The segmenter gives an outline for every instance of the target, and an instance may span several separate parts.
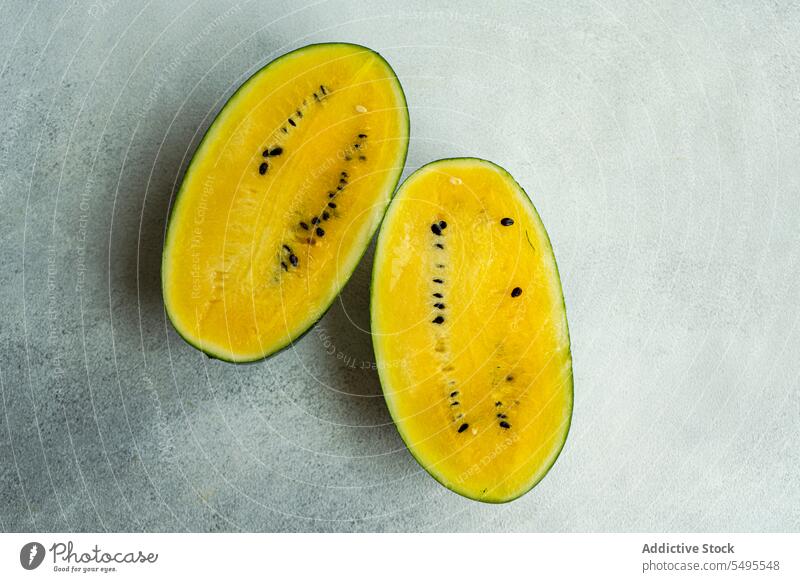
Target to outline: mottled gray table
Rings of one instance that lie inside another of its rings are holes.
[[[0,276],[0,530],[523,530],[546,531],[717,530],[800,530],[799,264],[800,256],[800,10],[794,2],[513,2],[273,2],[43,2],[7,0],[0,7],[0,227],[2,257]],[[531,194],[549,230],[560,263],[573,341],[576,399],[573,428],[563,454],[549,476],[525,498],[504,506],[480,505],[449,493],[428,477],[405,451],[382,401],[369,335],[368,284],[372,260],[369,253],[331,312],[294,348],[264,363],[238,367],[207,359],[184,343],[166,322],[160,294],[159,267],[166,208],[192,150],[227,95],[262,64],[297,46],[327,40],[347,40],[376,48],[393,64],[406,90],[413,121],[407,173],[435,158],[474,154],[503,164]]]

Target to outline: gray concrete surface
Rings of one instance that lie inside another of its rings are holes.
[[[0,182],[2,257],[0,276],[0,530],[217,531],[221,530],[800,531],[799,261],[800,257],[800,10],[794,2],[473,2],[187,2],[41,2],[6,0],[0,7]],[[531,194],[550,232],[563,275],[575,360],[576,403],[572,433],[554,470],[534,491],[513,504],[485,507],[442,489],[408,456],[388,416],[375,372],[368,328],[369,254],[329,315],[293,349],[261,364],[239,367],[208,360],[180,340],[164,319],[158,273],[166,208],[191,152],[226,96],[262,64],[295,47],[328,39],[364,43],[384,54],[400,75],[412,111],[412,138],[406,174],[431,159],[474,154],[503,164]]]

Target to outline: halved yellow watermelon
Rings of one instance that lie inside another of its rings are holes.
[[[502,168],[484,160],[467,158],[441,160],[423,167],[406,180],[391,203],[379,235],[373,272],[371,314],[374,349],[384,394],[393,420],[410,451],[425,469],[445,486],[467,497],[486,502],[505,502],[517,498],[538,483],[553,465],[563,446],[570,426],[573,400],[572,363],[565,307],[558,270],[547,233],[531,201],[513,178]]]
[[[409,123],[404,93],[392,69],[380,55],[364,47],[350,44],[317,44],[291,52],[265,66],[240,87],[215,119],[193,158],[177,195],[168,225],[162,263],[162,283],[166,310],[177,331],[192,345],[217,358],[235,362],[259,360],[287,346],[319,320],[349,278],[381,220],[403,168],[408,145]]]

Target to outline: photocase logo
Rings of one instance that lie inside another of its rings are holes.
[[[45,555],[45,549],[43,545],[37,542],[29,542],[23,546],[20,552],[20,562],[23,568],[27,570],[32,570],[37,568],[43,562]]]

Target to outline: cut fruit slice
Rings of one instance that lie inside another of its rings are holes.
[[[392,69],[380,55],[364,47],[348,44],[311,45],[278,58],[253,75],[231,98],[214,121],[193,158],[176,199],[168,225],[162,263],[162,283],[166,310],[175,328],[190,344],[217,358],[234,362],[257,361],[289,345],[320,319],[349,278],[381,220],[403,168],[408,145],[409,123],[404,94]]]
[[[570,425],[573,401],[572,365],[566,315],[559,275],[547,233],[528,196],[505,170],[485,160],[466,158],[435,161],[407,178],[390,206],[378,238],[372,281],[371,320],[376,359],[387,405],[401,435],[415,459],[442,484],[460,494],[484,502],[505,502],[515,499],[536,485],[553,465],[565,442]]]

